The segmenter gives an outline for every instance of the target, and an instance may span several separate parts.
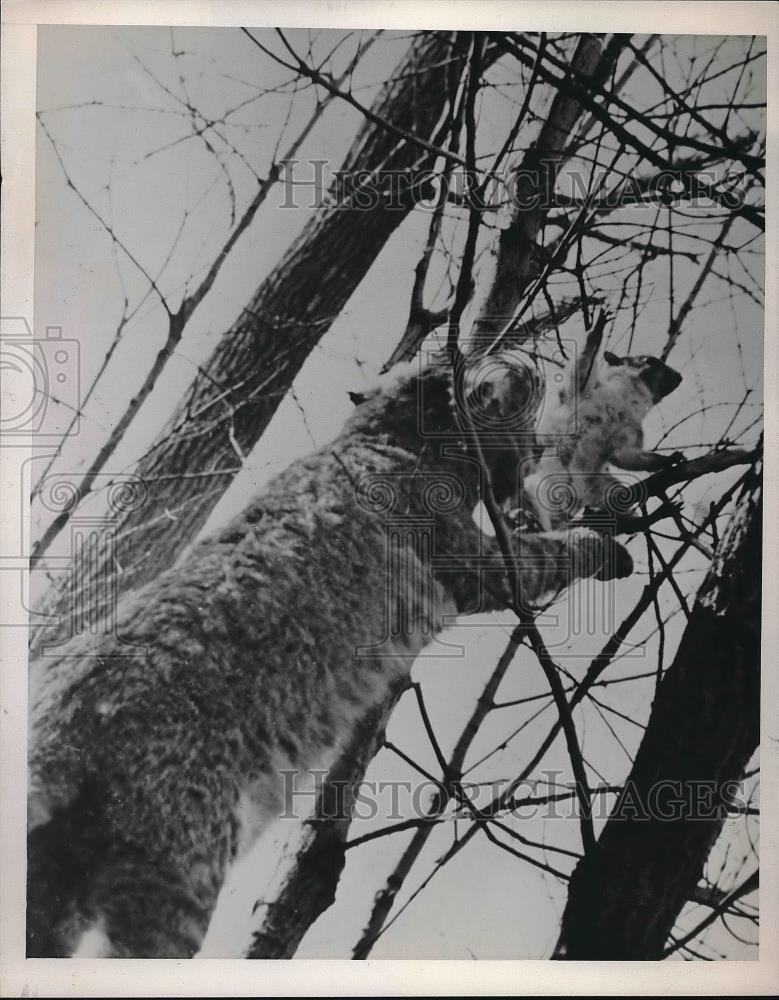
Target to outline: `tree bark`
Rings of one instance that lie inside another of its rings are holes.
[[[501,231],[498,242],[496,275],[474,326],[478,346],[475,350],[489,349],[491,337],[501,331],[511,319],[531,279],[540,268],[537,253],[537,237],[553,201],[552,197],[560,168],[567,158],[566,151],[572,131],[582,112],[582,104],[575,96],[558,91],[555,95],[547,118],[536,141],[527,151],[515,171],[512,196],[514,201],[510,224]],[[571,61],[571,69],[586,79],[602,83],[611,71],[625,42],[623,36],[613,36],[604,50],[604,36],[582,34]]]
[[[571,881],[555,957],[576,960],[659,960],[684,903],[694,895],[708,856],[727,815],[733,783],[739,782],[759,740],[761,581],[761,488],[757,471],[739,501],[732,520],[698,595],[674,661],[661,682],[647,729],[626,785],[596,846],[580,862]]]
[[[246,958],[292,958],[306,932],[320,915],[332,905],[345,863],[345,843],[352,816],[355,794],[371,761],[381,747],[388,720],[406,685],[397,685],[384,704],[379,706],[362,721],[349,745],[329,773],[320,793],[313,816],[304,823],[303,835],[289,859],[290,867],[274,900],[269,903],[263,915],[261,925],[253,935]]]

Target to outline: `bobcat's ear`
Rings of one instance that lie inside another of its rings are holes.
[[[607,351],[604,351],[603,358],[606,363],[611,366],[617,366],[625,364],[627,359],[620,358],[611,352]]]
[[[383,388],[391,384],[391,375],[384,375],[376,379],[364,389],[358,390],[347,390],[347,394],[352,404],[357,407],[369,401],[374,399],[381,394]]]

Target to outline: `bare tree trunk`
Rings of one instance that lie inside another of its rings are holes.
[[[137,588],[171,565],[200,529],[240,468],[244,457],[257,442],[310,353],[348,301],[391,235],[414,206],[409,196],[388,207],[382,200],[370,207],[320,207],[277,266],[259,288],[232,329],[223,335],[209,362],[195,380],[172,417],[135,471],[147,488],[146,502],[127,511],[112,531],[112,542],[76,554],[69,579],[60,592],[44,602],[50,614],[68,614],[79,592],[94,595],[90,616],[96,622],[115,593]],[[441,139],[463,64],[464,47],[448,32],[420,33],[370,109],[374,115],[429,143]],[[350,191],[354,172],[429,171],[437,157],[430,150],[374,122],[365,121],[340,169]],[[33,639],[33,649],[53,636],[42,628]],[[484,58],[487,66],[499,55],[494,46]],[[311,178],[314,167],[305,165],[304,180]],[[311,188],[302,188],[305,199],[311,198]]]
[[[355,793],[371,761],[381,747],[389,717],[405,687],[405,683],[393,691],[385,704],[373,711],[355,730],[354,737],[336,764],[331,768],[312,817],[304,825],[303,835],[289,859],[290,868],[276,897],[266,908],[260,928],[255,932],[246,958],[292,958],[304,935],[317,918],[333,903],[345,862],[344,846],[351,821]]]
[[[759,740],[761,576],[761,489],[757,472],[740,499],[732,521],[698,595],[675,658],[660,685],[647,729],[625,788],[597,844],[579,864],[572,878],[555,957],[576,960],[648,960],[661,958],[675,922],[685,902],[693,896],[707,858],[728,814],[728,783],[740,781]]]
[[[539,269],[537,238],[550,205],[559,170],[566,158],[566,147],[570,141],[572,131],[582,112],[582,105],[575,96],[558,91],[537,141],[526,152],[515,173],[513,194],[514,206],[510,225],[500,232],[496,275],[474,327],[481,347],[488,347],[489,335],[500,332],[510,320],[530,280]],[[611,37],[604,53],[604,37],[584,34],[580,39],[570,65],[581,77],[602,83],[611,71],[625,42],[624,36]]]

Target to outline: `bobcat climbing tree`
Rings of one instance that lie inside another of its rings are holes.
[[[172,28],[169,44],[124,30],[133,63],[176,122],[168,137],[134,151],[129,169],[146,169],[159,151],[197,145],[213,166],[213,177],[187,207],[167,258],[152,262],[126,237],[120,211],[108,209],[101,184],[68,160],[69,131],[77,114],[129,111],[98,99],[67,115],[46,103],[39,109],[39,146],[54,180],[41,193],[40,215],[62,196],[113,253],[127,282],[111,341],[95,341],[105,353],[81,399],[82,423],[123,378],[117,359],[130,337],[147,365],[97,441],[90,435],[74,469],[72,448],[57,448],[32,486],[37,534],[30,560],[39,574],[77,517],[101,502],[105,478],[128,471],[116,458],[141,423],[152,429],[130,466],[146,499],[122,512],[95,543],[75,552],[69,575],[57,574],[37,605],[57,622],[31,636],[36,656],[72,626],[72,605],[90,594],[89,622],[98,622],[114,600],[153,579],[192,543],[268,432],[283,400],[295,399],[299,376],[333,345],[334,329],[360,293],[371,289],[382,256],[404,237],[414,286],[399,294],[392,341],[372,347],[384,363],[415,358],[429,337],[444,342],[454,328],[467,352],[520,344],[533,355],[554,390],[556,375],[579,348],[594,366],[603,347],[666,357],[694,388],[654,432],[654,447],[684,452],[687,461],[633,489],[643,505],[665,504],[673,513],[632,536],[637,587],[623,591],[596,651],[572,641],[584,671],[511,633],[447,753],[424,711],[425,735],[445,765],[433,775],[406,748],[381,747],[370,724],[354,734],[332,777],[359,784],[378,753],[393,755],[437,784],[424,813],[364,833],[348,811],[333,818],[328,784],[290,857],[279,892],[255,917],[250,957],[291,957],[315,921],[332,906],[352,853],[397,844],[390,871],[359,900],[364,926],[350,946],[354,958],[367,958],[463,850],[494,852],[563,886],[558,958],[713,957],[753,935],[756,858],[705,868],[718,836],[750,843],[759,702],[760,568],[760,387],[765,77],[765,44],[757,38],[705,39],[498,32],[316,33],[221,28],[218,51],[203,37]],[[620,816],[660,781],[748,782],[703,825],[690,814],[649,826]],[[210,348],[164,421],[151,412],[174,362],[188,354],[195,324],[231,289],[229,271],[248,268],[254,288],[209,340]],[[165,272],[201,202],[211,204],[207,229],[227,234],[197,246],[197,265],[173,282]],[[252,232],[270,245],[281,212],[298,212],[303,222],[275,263],[257,271],[240,250]],[[518,748],[509,781],[486,806],[471,801],[467,780],[508,748]],[[300,203],[328,128],[339,130],[348,146],[312,207]],[[527,837],[520,808],[576,803],[575,844],[552,824]],[[544,668],[545,687],[502,699],[528,655]],[[247,96],[219,92],[227,52],[234,52]],[[45,506],[50,480],[70,477],[75,487],[62,510]],[[541,765],[562,746],[566,736],[562,779],[543,785]],[[277,134],[243,110],[284,100],[286,111],[267,115]],[[583,736],[596,724],[609,747],[591,761]],[[601,832],[581,810],[609,801],[610,817]],[[362,315],[355,355],[371,340],[370,315]],[[627,648],[646,650],[643,669],[633,669]],[[184,187],[190,166],[186,155],[173,162]],[[143,331],[151,315],[162,332],[155,343]],[[525,728],[545,709],[546,732]]]

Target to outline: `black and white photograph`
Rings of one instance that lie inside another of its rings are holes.
[[[382,975],[377,960],[459,961],[473,980],[492,964],[535,960],[538,976],[587,967],[595,977],[639,961],[631,992],[648,990],[654,971],[704,969],[711,994],[720,992],[709,962],[761,970],[774,953],[759,920],[776,921],[775,867],[760,871],[761,730],[776,745],[775,680],[766,688],[776,581],[772,493],[765,511],[763,464],[776,451],[775,426],[762,424],[776,397],[775,235],[765,227],[776,207],[775,121],[768,127],[777,12],[771,4],[732,3],[723,29],[700,3],[695,30],[674,28],[673,4],[600,4],[598,18],[532,16],[533,5],[503,3],[501,15],[457,18],[458,4],[423,4],[398,24],[376,4],[332,4],[244,5],[231,17],[187,18],[186,6],[134,4],[137,17],[46,18],[13,8],[14,27],[35,58],[26,109],[4,124],[5,214],[22,178],[31,193],[12,253],[28,263],[21,285],[4,277],[2,319],[3,596],[4,796],[17,885],[4,905],[5,961],[15,952],[14,984],[91,959],[171,959],[189,977],[189,959],[342,959]],[[83,963],[105,995],[125,995],[113,962]],[[264,963],[197,966],[248,970],[262,996]],[[503,992],[523,993],[523,980],[507,974]],[[313,996],[328,987],[308,971]]]

